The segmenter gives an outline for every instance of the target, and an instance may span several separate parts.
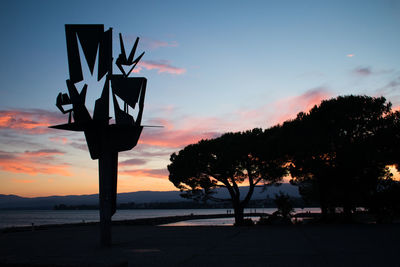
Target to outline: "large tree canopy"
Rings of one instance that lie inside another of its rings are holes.
[[[281,127],[282,135],[290,141],[284,150],[289,155],[291,166],[291,173],[294,182],[300,186],[300,193],[311,198],[316,198],[320,202],[323,213],[326,214],[329,208],[342,207],[347,215],[353,207],[365,205],[371,195],[376,191],[379,180],[389,178],[390,174],[386,167],[394,155],[388,149],[388,140],[383,140],[382,137],[389,136],[393,129],[394,116],[391,112],[391,104],[386,102],[386,98],[380,97],[376,98],[365,96],[345,96],[323,101],[320,105],[313,108],[307,113],[300,113],[295,120],[284,123]]]
[[[243,223],[243,210],[250,200],[256,186],[260,184],[270,184],[280,181],[287,172],[284,162],[274,155],[276,151],[268,149],[268,145],[265,141],[264,134],[259,128],[254,130],[241,133],[227,133],[218,138],[208,140],[204,140],[186,147],[177,154],[171,154],[171,164],[167,167],[170,173],[169,179],[178,188],[183,192],[183,196],[191,198],[204,200],[209,199],[217,200],[213,195],[213,189],[220,187],[226,188],[229,192],[231,201],[235,212],[235,222],[238,226]],[[250,187],[246,195],[242,196],[238,186],[244,183]]]

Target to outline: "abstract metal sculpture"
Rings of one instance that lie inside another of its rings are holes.
[[[118,152],[129,150],[136,146],[143,128],[141,124],[147,80],[143,77],[128,77],[145,52],[133,60],[139,39],[138,37],[127,59],[126,55],[122,35],[119,35],[120,39],[121,53],[115,63],[121,71],[122,75],[113,75],[112,70],[112,28],[104,32],[104,25],[65,25],[70,79],[66,80],[68,94],[59,93],[56,100],[56,105],[63,114],[69,113],[68,123],[59,125],[51,126],[51,128],[74,131],[84,131],[91,158],[99,160],[99,191],[101,242],[103,246],[111,246],[111,218],[116,210],[117,182]],[[85,105],[85,100],[87,89],[86,83],[79,93],[75,84],[83,80],[83,76],[78,44],[78,39],[92,76],[97,54],[99,55],[98,62],[98,76],[96,80],[100,81],[106,74],[106,78],[101,95],[96,101],[92,118]],[[115,124],[110,124],[109,109],[109,94],[111,84],[115,118]],[[137,103],[139,109],[136,119],[129,114],[129,107],[134,109]],[[120,109],[116,96],[124,100],[124,110]],[[125,72],[121,65],[132,66],[129,72]],[[72,109],[64,110],[64,105],[72,105]]]

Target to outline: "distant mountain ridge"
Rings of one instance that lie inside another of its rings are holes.
[[[16,209],[20,208],[35,209],[51,209],[56,205],[64,204],[67,205],[98,205],[98,194],[84,195],[53,196],[28,198],[15,195],[4,195],[0,194],[0,209]],[[133,202],[138,203],[167,202],[191,201],[181,197],[179,191],[137,191],[139,192],[119,193],[117,197],[117,203],[119,204]],[[262,193],[262,188],[256,188],[253,195],[252,199],[265,199],[267,196],[273,198],[280,190],[292,197],[300,197],[297,187],[286,183],[279,186],[272,186]],[[229,198],[229,194],[227,190],[223,188],[219,188],[215,196],[221,198]],[[248,190],[248,187],[240,187],[241,196],[245,196]]]

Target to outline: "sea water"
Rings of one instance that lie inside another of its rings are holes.
[[[27,226],[36,225],[63,224],[89,222],[99,222],[99,210],[0,210],[0,228]],[[233,209],[132,209],[130,210],[117,210],[115,214],[112,218],[113,221],[138,219],[143,218],[149,218],[175,216],[191,215],[224,214],[233,213]],[[183,225],[232,225],[234,220],[233,218],[222,218],[220,219],[214,219],[194,220],[175,223],[176,226]],[[273,208],[253,208],[249,209],[245,209],[245,214],[250,212],[267,213],[271,214],[277,209]],[[306,208],[302,209],[298,208],[294,212],[320,212],[320,208]]]

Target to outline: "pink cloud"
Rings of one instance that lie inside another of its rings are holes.
[[[300,95],[283,99],[275,103],[275,109],[281,112],[279,113],[275,119],[276,123],[281,123],[289,119],[294,119],[299,112],[307,112],[316,105],[320,104],[322,100],[328,99],[333,95],[329,92],[323,87],[318,87],[320,88],[311,89]]]
[[[15,109],[13,110],[0,110],[0,129],[11,129],[18,132],[26,134],[45,134],[53,130],[48,128],[49,126],[66,122],[67,118],[62,114],[57,112],[53,112],[39,109]]]
[[[203,139],[209,139],[217,137],[225,132],[234,131],[242,131],[258,127],[263,128],[269,127],[289,119],[295,118],[300,111],[307,112],[315,105],[319,104],[323,100],[328,98],[332,95],[324,88],[321,87],[309,90],[300,95],[288,97],[266,105],[251,109],[244,109],[234,112],[226,114],[220,117],[198,117],[188,116],[177,119],[153,118],[148,120],[148,125],[161,125],[165,128],[145,128],[138,143],[143,146],[176,149],[195,143]],[[173,118],[175,114],[170,114],[168,117]]]
[[[238,120],[244,122],[244,124],[253,126],[247,128],[262,127],[269,127],[274,125],[296,117],[299,112],[308,112],[313,106],[319,104],[322,100],[332,97],[331,93],[324,87],[318,87],[307,91],[300,95],[287,97],[276,101],[267,105],[262,106],[255,109],[241,110],[236,113]]]
[[[152,70],[158,70],[158,73],[166,73],[178,75],[184,74],[187,70],[183,68],[179,68],[171,65],[169,61],[162,60],[160,61],[146,61],[142,61],[141,60],[133,71],[135,73],[141,73],[139,72],[143,69]]]
[[[59,143],[66,144],[68,143],[68,139],[64,137],[50,137],[49,140],[53,142]]]
[[[199,117],[187,116],[176,119],[169,119],[157,117],[149,119],[145,124],[150,125],[159,125],[164,127],[162,128],[144,128],[144,129],[139,140],[139,145],[152,146],[163,148],[180,148],[192,143],[196,143],[202,139],[209,139],[220,135],[220,132],[226,131],[221,128],[225,125],[224,118],[210,117]],[[169,117],[173,118],[175,114],[170,114]],[[224,129],[228,129],[230,127],[225,127]]]
[[[215,138],[224,132],[233,131],[242,131],[258,127],[263,128],[269,127],[286,120],[295,118],[299,112],[307,112],[313,107],[318,104],[323,100],[332,96],[324,87],[321,87],[309,90],[300,95],[281,99],[273,103],[253,109],[241,110],[228,114],[222,117],[193,117],[189,116],[180,119],[178,124],[173,123],[173,121],[161,118],[152,119],[150,124],[163,125],[165,128],[145,128],[139,140],[139,144],[151,146],[170,148],[180,148],[190,144],[195,143],[203,139]]]
[[[155,118],[148,120],[149,121],[145,124],[143,125],[156,126],[162,126],[164,130],[169,130],[173,129],[174,126],[173,126],[172,122],[166,119],[162,118]]]
[[[208,139],[216,137],[219,133],[211,132],[202,132],[195,129],[179,129],[175,130],[145,130],[142,134],[139,140],[139,144],[143,144],[147,145],[163,147],[176,148],[182,147],[199,141],[202,139]]]

